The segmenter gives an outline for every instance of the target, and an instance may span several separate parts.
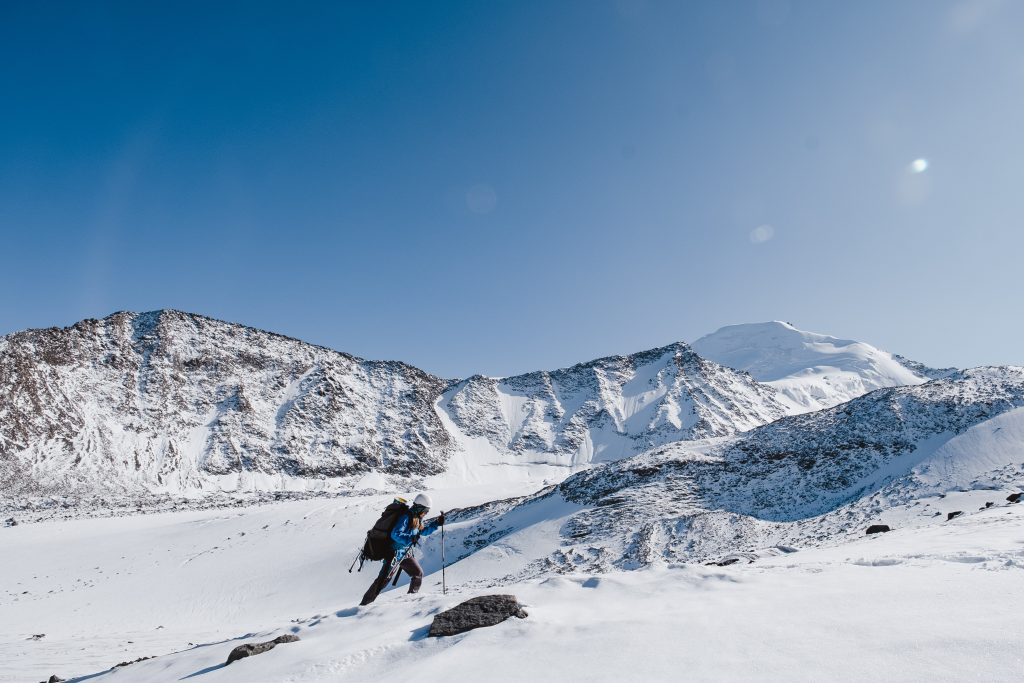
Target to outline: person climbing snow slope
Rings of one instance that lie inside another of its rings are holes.
[[[411,548],[418,543],[420,537],[429,535],[444,524],[444,513],[429,521],[424,521],[425,516],[429,511],[432,502],[428,495],[422,493],[417,495],[408,511],[398,516],[390,531],[390,548],[383,560],[383,565],[379,574],[364,595],[360,605],[367,605],[373,602],[397,573],[403,571],[410,576],[409,593],[416,593],[420,588],[424,574],[422,568],[411,552]]]

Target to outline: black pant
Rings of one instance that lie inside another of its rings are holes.
[[[389,579],[388,575],[394,555],[383,561],[383,566],[378,576],[362,598],[361,605],[367,605],[373,602],[386,587]],[[400,562],[398,572],[403,571],[410,576],[409,593],[416,593],[420,588],[424,574],[421,566],[414,557],[408,555]]]

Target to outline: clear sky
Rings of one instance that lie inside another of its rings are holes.
[[[1024,2],[990,0],[708,2],[501,0],[493,2],[0,3],[0,334],[125,311],[176,308],[261,327],[366,357],[401,359],[443,376],[512,374],[694,339],[725,324],[782,318],[804,329],[860,339],[933,365],[1024,364],[1024,171]]]

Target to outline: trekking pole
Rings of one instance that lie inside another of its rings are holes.
[[[443,594],[447,595],[446,594],[445,567],[446,563],[445,558],[444,527],[443,523],[441,526],[441,548],[442,570],[442,580]],[[444,516],[444,511],[442,510],[440,515]]]
[[[353,569],[358,561],[360,564],[360,572],[362,567],[362,563],[361,561],[363,557],[363,548],[360,548],[348,571],[350,573],[352,573]],[[367,538],[364,542],[364,548],[367,539],[368,541],[368,534]]]

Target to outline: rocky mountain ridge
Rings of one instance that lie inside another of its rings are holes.
[[[6,498],[151,493],[206,495],[218,492],[345,490],[371,474],[369,485],[389,486],[388,478],[415,479],[442,473],[452,452],[482,439],[506,460],[579,466],[624,457],[676,440],[728,435],[779,418],[786,412],[775,391],[742,373],[703,359],[682,342],[642,353],[605,358],[550,372],[539,372],[496,380],[477,376],[459,381],[442,379],[401,362],[366,360],[273,333],[168,309],[149,313],[119,312],[101,320],[85,320],[70,327],[23,331],[0,338],[0,490]]]
[[[484,438],[495,448],[518,452],[532,451],[561,457],[559,464],[576,464],[612,460],[669,442],[723,436],[770,422],[787,413],[773,390],[752,380],[749,376],[701,358],[682,342],[636,354],[603,358],[552,372],[541,371],[498,380],[478,375],[462,381],[446,393],[441,406],[465,435]]]
[[[440,472],[450,440],[431,405],[447,383],[404,363],[360,359],[271,333],[175,311],[149,313],[118,313],[101,320],[86,320],[68,328],[25,331],[0,339],[0,482],[6,494],[72,494],[92,490],[288,489],[289,480],[319,480],[350,476],[375,468],[402,475]]]

